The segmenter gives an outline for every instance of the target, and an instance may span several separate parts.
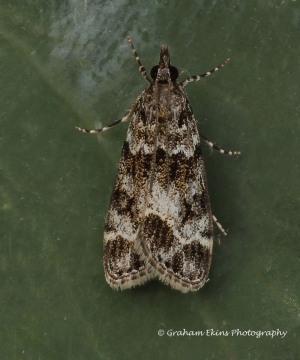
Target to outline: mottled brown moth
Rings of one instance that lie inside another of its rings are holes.
[[[159,64],[151,69],[151,80],[141,62],[129,36],[127,38],[139,67],[140,72],[149,84],[134,102],[127,113],[120,119],[101,129],[88,130],[77,127],[80,132],[97,133],[105,131],[120,123],[131,119],[122,151],[117,174],[105,223],[104,244],[104,267],[106,280],[112,288],[126,289],[143,283],[152,278],[158,278],[172,287],[183,292],[196,291],[204,285],[207,279],[211,263],[213,242],[213,221],[226,236],[225,231],[212,214],[210,204],[205,171],[200,141],[200,135],[211,148],[223,154],[237,155],[241,152],[223,150],[215,145],[197,130],[196,121],[184,87],[190,82],[197,81],[212,74],[228,63],[229,59],[213,69],[201,75],[192,76],[178,83],[178,69],[170,64],[170,58],[167,44],[161,46]]]

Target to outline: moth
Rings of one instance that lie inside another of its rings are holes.
[[[140,285],[153,278],[157,278],[174,288],[183,292],[195,291],[202,287],[207,280],[211,263],[213,242],[213,221],[226,236],[226,233],[211,211],[206,177],[200,141],[200,135],[211,148],[223,154],[238,155],[239,151],[225,151],[214,144],[197,130],[195,117],[184,88],[190,82],[197,81],[212,74],[228,63],[229,59],[213,69],[200,75],[192,76],[178,83],[178,69],[170,64],[170,58],[167,44],[161,45],[159,64],[151,69],[151,80],[144,68],[129,36],[126,37],[139,66],[139,70],[148,83],[147,87],[137,98],[122,118],[101,129],[91,130],[76,127],[79,131],[92,134],[106,131],[118,124],[131,119],[122,151],[117,174],[105,222],[104,245],[104,269],[107,282],[114,289],[125,289]]]

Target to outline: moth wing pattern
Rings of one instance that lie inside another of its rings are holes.
[[[199,135],[192,110],[182,87],[178,84],[170,99],[172,111],[168,116],[168,96],[165,96],[169,88],[164,87],[160,90],[161,98],[159,107],[155,113],[152,103],[154,88],[150,85],[144,92],[132,116],[121,156],[116,179],[106,220],[104,240],[104,265],[107,282],[113,287],[127,288],[141,284],[153,277],[158,277],[175,288],[184,292],[199,289],[205,283],[210,265],[213,239],[212,220]]]
[[[144,104],[149,97],[146,89],[141,95],[133,112],[125,141],[123,147],[117,174],[105,223],[104,244],[104,265],[106,280],[113,288],[119,288],[123,289],[142,284],[154,276],[152,269],[146,267],[146,263],[143,254],[138,254],[137,249],[138,238],[143,217],[143,213],[147,196],[147,186],[151,174],[150,169],[152,161],[154,150],[155,129],[146,125],[146,118],[150,115],[146,113]]]
[[[147,261],[147,265],[162,281],[183,292],[193,291],[197,290],[203,286],[208,276],[211,260],[213,241],[213,224],[199,134],[193,112],[183,88],[175,83],[170,96],[170,101],[166,101],[168,89],[166,86],[160,89],[160,105],[158,118],[152,120],[157,128],[157,142],[151,182],[143,222],[141,238],[141,247]],[[169,115],[168,107],[172,109]]]

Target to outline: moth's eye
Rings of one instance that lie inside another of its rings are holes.
[[[151,72],[151,76],[154,81],[156,79],[159,67],[157,64],[156,66],[152,67]]]
[[[169,67],[169,68],[171,79],[171,81],[174,81],[178,78],[179,74],[178,69],[176,67],[172,66]]]

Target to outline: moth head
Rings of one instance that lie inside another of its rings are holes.
[[[157,81],[161,83],[166,83],[170,80],[169,79],[173,82],[174,80],[175,82],[178,77],[178,71],[176,67],[170,65],[170,58],[169,54],[168,47],[165,43],[161,47],[160,58],[159,65],[154,66],[151,70],[151,75],[152,79]]]

